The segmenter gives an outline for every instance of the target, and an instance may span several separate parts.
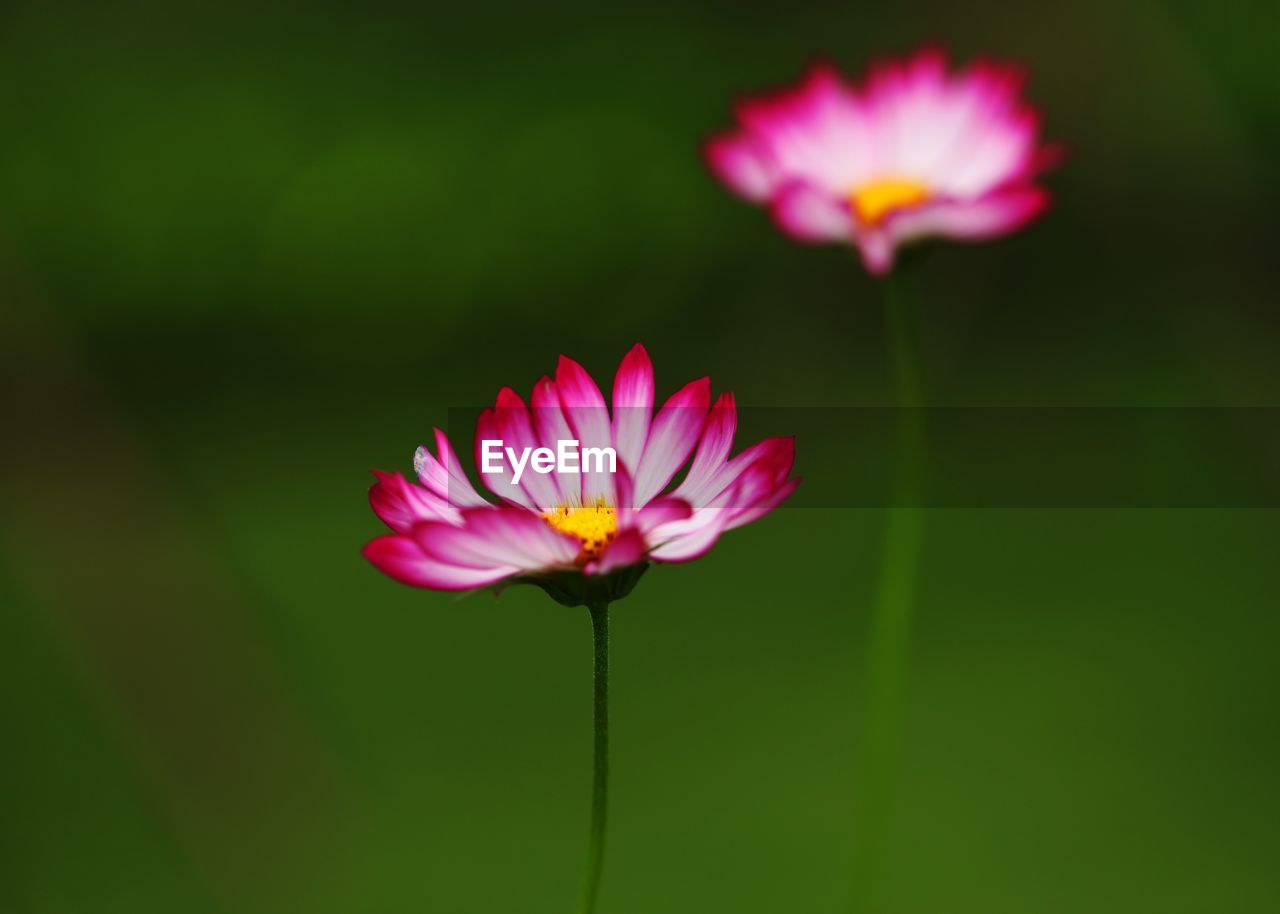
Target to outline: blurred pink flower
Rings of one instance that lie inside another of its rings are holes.
[[[418,485],[395,473],[379,472],[369,495],[374,512],[395,532],[370,541],[363,553],[380,570],[405,584],[441,590],[466,590],[514,578],[539,583],[551,576],[575,593],[592,579],[651,562],[683,562],[702,556],[724,532],[762,517],[789,496],[799,482],[790,476],[794,458],[793,438],[769,438],[730,458],[737,416],[733,394],[723,393],[711,404],[709,378],[693,381],[672,395],[655,415],[653,367],[646,351],[639,343],[622,360],[612,388],[612,414],[594,380],[579,364],[561,355],[554,380],[545,376],[534,386],[530,406],[508,386],[476,421],[476,461],[481,466],[481,441],[499,439],[516,449],[546,447],[555,452],[558,441],[574,439],[584,447],[613,447],[617,453],[617,472],[523,472],[517,484],[509,467],[480,477],[500,501],[494,504],[474,490],[443,431],[435,430],[436,454],[421,446],[415,456]],[[669,495],[662,492],[686,462],[689,471]]]
[[[927,47],[906,60],[876,62],[861,86],[850,85],[829,65],[816,65],[800,86],[769,97],[746,100],[735,111],[740,130],[713,138],[705,148],[713,173],[743,198],[768,205],[780,229],[801,242],[850,242],[858,246],[867,269],[877,276],[891,271],[898,245],[933,236],[982,241],[1015,231],[1047,209],[1049,192],[1035,184],[1036,176],[1057,158],[1057,149],[1041,145],[1039,115],[1021,100],[1022,73],[1008,65],[979,60],[957,74],[948,74],[945,53]]]

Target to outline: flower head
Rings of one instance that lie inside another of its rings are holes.
[[[706,553],[722,533],[763,516],[789,496],[799,482],[790,476],[794,460],[794,439],[770,437],[730,457],[738,415],[732,393],[723,393],[712,403],[709,378],[694,380],[679,390],[654,414],[654,371],[646,350],[638,343],[623,359],[614,380],[611,411],[594,380],[577,362],[561,356],[554,379],[544,376],[534,387],[529,405],[510,388],[504,388],[476,422],[476,460],[482,480],[499,501],[491,501],[475,491],[443,431],[435,429],[435,453],[421,446],[415,455],[416,485],[397,473],[378,472],[369,496],[374,511],[394,532],[369,542],[363,553],[376,567],[405,584],[441,590],[467,590],[511,579],[538,582],[563,603],[585,602],[604,587],[610,599],[622,595],[650,562],[684,562]],[[585,460],[569,468],[490,461],[495,442],[514,453],[544,448],[552,455],[567,441],[584,449],[613,450],[616,466]],[[669,493],[664,490],[687,464],[687,473]]]
[[[1056,157],[1053,148],[1040,145],[1039,115],[1021,100],[1022,75],[1010,66],[980,60],[957,74],[949,74],[943,52],[927,47],[905,61],[884,61],[874,65],[861,85],[851,86],[829,65],[815,66],[799,86],[769,97],[747,100],[736,108],[739,130],[711,139],[706,148],[709,164],[717,176],[743,198],[768,205],[781,230],[803,242],[851,242],[858,247],[868,271],[879,276],[890,272],[898,245],[933,236],[970,240],[994,238],[1022,227],[1047,207],[1049,195],[1034,179]]]

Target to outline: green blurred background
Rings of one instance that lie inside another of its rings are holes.
[[[604,379],[637,338],[654,354],[661,395],[705,372],[749,409],[889,403],[880,292],[845,249],[796,247],[706,176],[696,144],[726,124],[732,96],[793,79],[815,55],[858,71],[869,56],[941,39],[962,59],[985,51],[1026,61],[1049,134],[1069,146],[1052,213],[1025,233],[991,245],[938,247],[920,278],[929,402],[943,405],[1280,406],[1280,314],[1276,309],[1280,131],[1280,22],[1271,3],[757,3],[363,5],[24,1],[0,12],[0,368],[5,422],[0,484],[0,842],[0,911],[13,914],[567,912],[577,898],[589,796],[589,621],[531,589],[459,598],[400,587],[362,562],[358,549],[381,528],[365,502],[368,467],[409,470],[412,451],[455,406],[483,403],[504,383],[526,391],[563,350]],[[1268,912],[1280,909],[1280,688],[1276,510],[997,510],[930,510],[894,809],[875,910],[900,914]],[[703,561],[654,571],[614,614],[614,791],[601,912],[842,912],[847,894],[867,620],[883,512],[827,506],[811,488],[804,503],[730,535]],[[833,468],[806,464],[801,440],[799,470],[812,484]],[[1202,472],[1232,473],[1230,454]]]

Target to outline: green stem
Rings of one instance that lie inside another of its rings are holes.
[[[608,668],[609,634],[608,603],[596,603],[589,606],[592,623],[594,646],[594,715],[593,782],[590,826],[585,880],[579,910],[581,914],[591,914],[595,909],[602,869],[607,807],[608,767]]]
[[[883,551],[873,608],[866,668],[866,698],[858,797],[861,814],[855,836],[851,912],[865,914],[875,909],[880,877],[884,869],[891,824],[899,737],[922,536],[921,483],[923,456],[922,398],[910,299],[901,276],[885,281],[886,318],[897,402],[896,451],[893,479],[893,499],[887,511]]]

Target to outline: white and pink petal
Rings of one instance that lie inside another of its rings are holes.
[[[612,395],[612,435],[618,458],[624,467],[633,470],[638,466],[649,434],[654,402],[654,374],[651,359],[643,346],[637,343],[622,360],[615,377]]]
[[[483,484],[494,494],[508,503],[522,507],[531,511],[536,510],[536,504],[523,487],[515,483],[514,472],[501,448],[505,446],[497,412],[493,406],[482,411],[477,420],[474,447],[474,456]],[[486,451],[494,456],[486,457]]]
[[[574,436],[563,411],[555,384],[549,377],[543,376],[535,386],[531,399],[533,418],[540,446],[557,451],[560,441],[571,441]],[[580,473],[561,473],[557,471],[551,474],[552,481],[556,488],[560,505],[580,503],[582,495],[582,478]]]
[[[703,502],[704,489],[725,464],[731,451],[737,423],[736,399],[730,391],[721,394],[711,408],[695,453],[688,472],[673,494],[696,503]]]
[[[584,573],[591,575],[605,575],[622,568],[637,564],[646,560],[648,553],[648,546],[642,533],[637,528],[627,528],[620,531],[600,558],[587,563],[584,567]]]
[[[445,433],[438,428],[434,430],[438,456],[434,456],[424,447],[418,447],[414,457],[414,466],[420,482],[430,490],[454,506],[462,508],[488,506],[488,502],[476,492],[456,456]]]
[[[542,445],[535,430],[533,420],[523,399],[509,387],[500,389],[494,409],[494,424],[497,436],[503,442],[504,455],[509,447],[517,458],[525,460],[518,485],[523,489],[537,509],[545,512],[555,507],[561,500],[557,484],[549,474],[536,471],[531,464],[532,451]]]
[[[489,585],[518,573],[519,569],[508,566],[473,567],[456,565],[440,561],[425,554],[413,537],[398,534],[382,536],[368,543],[363,551],[364,557],[385,574],[400,582],[413,586],[439,590],[468,590]]]
[[[581,448],[613,448],[611,421],[604,399],[596,383],[580,364],[562,355],[559,360],[556,373],[556,385],[562,409]],[[612,502],[614,495],[613,474],[595,469],[582,473],[582,498],[584,503],[601,496]]]
[[[743,133],[722,135],[709,141],[704,149],[709,167],[726,185],[746,199],[755,202],[767,199],[774,191],[778,182],[777,171],[768,155],[750,135]]]
[[[464,512],[462,526],[455,526],[432,522],[419,523],[411,534],[426,555],[443,563],[469,567],[507,567],[527,571],[533,571],[571,566],[580,549],[576,539],[554,531],[536,514],[513,507]]]
[[[369,490],[370,504],[376,515],[395,531],[401,533],[407,532],[417,523],[424,520],[440,520],[452,523],[460,523],[460,512],[439,495],[420,485],[414,485],[398,473],[388,473],[375,470],[374,474],[378,480]]]
[[[701,378],[686,385],[669,398],[655,417],[639,465],[634,473],[634,507],[641,507],[661,492],[692,453],[702,433],[710,403],[710,378]]]
[[[894,245],[936,236],[973,241],[995,238],[1020,229],[1046,210],[1051,199],[1047,190],[1034,186],[1023,186],[997,191],[974,200],[939,200],[891,215],[886,222],[886,232],[892,237]]]
[[[847,201],[826,190],[801,180],[792,180],[774,198],[771,209],[774,221],[783,232],[796,240],[808,243],[819,243],[849,240],[854,230],[854,219]]]

